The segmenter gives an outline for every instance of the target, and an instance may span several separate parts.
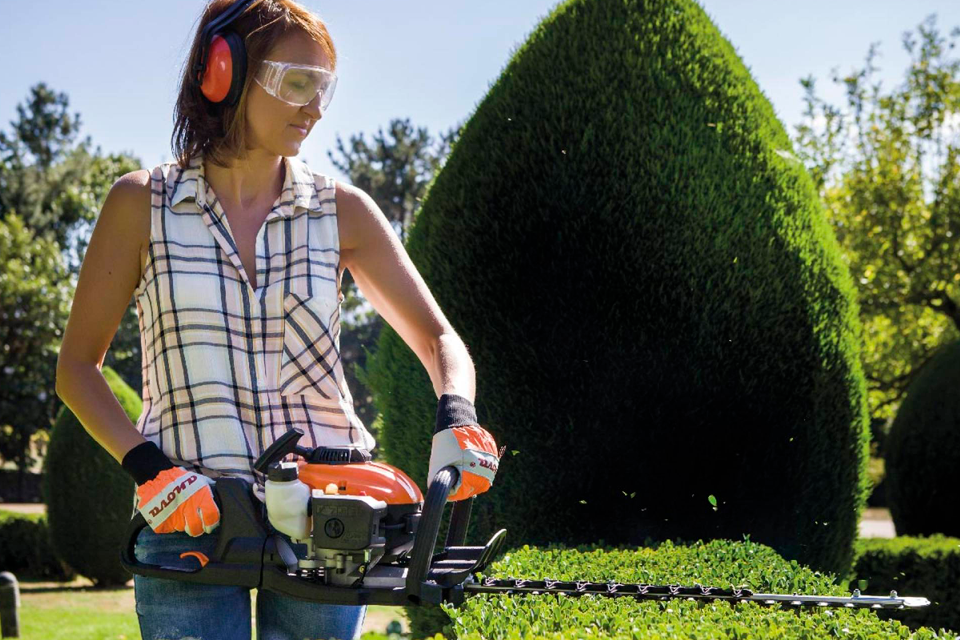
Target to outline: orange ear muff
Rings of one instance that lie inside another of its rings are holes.
[[[210,44],[208,56],[202,78],[201,90],[204,96],[212,102],[232,106],[238,101],[242,91],[246,70],[246,54],[241,38],[235,32],[228,32],[223,35],[215,35]]]

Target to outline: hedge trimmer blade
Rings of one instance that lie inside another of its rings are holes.
[[[753,601],[763,605],[858,608],[889,609],[920,608],[930,605],[928,598],[918,597],[899,597],[894,590],[887,597],[863,595],[857,590],[849,597],[819,595],[777,594],[756,593],[749,589],[732,587],[728,589],[698,585],[693,586],[638,584],[625,584],[613,581],[605,582],[514,579],[499,579],[490,577],[476,576],[462,583],[465,594],[500,593],[511,595],[534,594],[562,594],[575,597],[586,595],[595,595],[605,597],[632,597],[637,599],[666,600],[676,598],[691,600]]]

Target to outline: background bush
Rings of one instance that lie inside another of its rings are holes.
[[[850,584],[856,587],[860,580],[867,581],[862,592],[883,596],[895,589],[899,595],[927,597],[932,606],[913,610],[884,610],[877,613],[883,619],[896,619],[915,629],[922,626],[960,629],[960,594],[955,586],[960,582],[960,538],[937,535],[926,537],[901,536],[891,539],[871,538],[857,541],[857,558]]]
[[[57,417],[44,463],[42,489],[46,505],[51,540],[59,556],[79,573],[102,587],[125,584],[133,576],[120,564],[120,552],[124,532],[132,517],[135,483],[114,458],[91,436],[65,404]],[[142,408],[141,399],[112,369],[103,366],[102,374],[131,422],[136,424]]]
[[[859,364],[859,324],[852,285],[810,176],[791,155],[788,134],[733,47],[693,0],[574,0],[560,3],[519,48],[460,133],[446,164],[430,186],[406,248],[476,365],[478,418],[507,450],[492,490],[478,499],[468,543],[481,545],[500,526],[509,529],[508,544],[639,543],[651,539],[751,538],[817,570],[848,571],[868,486],[868,435],[864,377]],[[384,423],[381,439],[392,463],[403,467],[424,489],[437,398],[424,366],[391,327],[386,327],[367,371]]]
[[[910,386],[893,422],[886,444],[887,497],[892,518],[898,535],[927,535],[939,533],[960,537],[960,513],[957,508],[960,491],[960,359],[960,341],[944,348],[928,362]]]
[[[14,573],[19,580],[28,579],[59,581],[71,581],[76,577],[73,569],[58,558],[49,539],[47,523],[44,514],[28,514],[14,513],[0,510],[0,571],[8,571]]]

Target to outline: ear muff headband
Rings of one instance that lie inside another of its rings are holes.
[[[228,106],[233,106],[239,101],[246,73],[247,58],[242,39],[236,32],[223,30],[245,10],[255,0],[241,0],[206,25],[201,34],[198,60],[194,67],[195,83],[199,84],[203,95],[211,102]]]

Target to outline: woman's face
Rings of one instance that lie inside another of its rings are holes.
[[[317,121],[322,117],[319,93],[308,105],[298,106],[291,105],[267,93],[256,81],[250,83],[247,101],[246,121],[248,145],[252,148],[266,150],[273,154],[281,156],[297,156],[301,144]],[[318,44],[302,31],[296,30],[282,37],[267,56],[269,60],[319,66],[330,70],[330,61]],[[257,69],[250,69],[248,73],[256,73]],[[296,127],[305,127],[305,133]]]

